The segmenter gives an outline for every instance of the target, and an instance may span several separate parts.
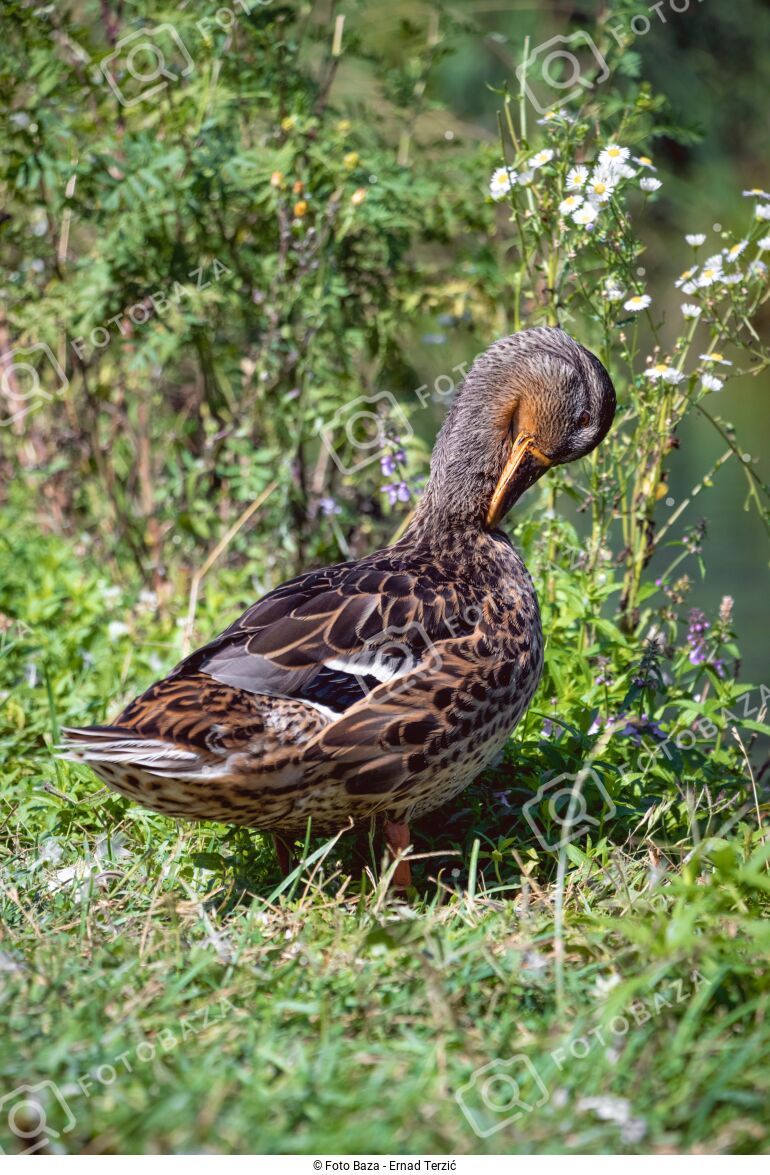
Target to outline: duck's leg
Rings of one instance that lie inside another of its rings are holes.
[[[391,821],[386,818],[384,822],[384,830],[386,842],[391,855],[395,859],[398,855],[399,850],[404,850],[410,846],[411,842],[408,824]],[[412,883],[411,866],[408,858],[398,862],[393,877],[394,888],[401,889],[409,888]]]
[[[292,853],[286,841],[279,834],[274,833],[272,838],[280,870],[284,879],[292,872],[296,866]]]

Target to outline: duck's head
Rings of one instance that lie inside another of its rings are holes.
[[[488,530],[497,526],[520,496],[550,467],[575,460],[591,452],[607,434],[615,413],[616,399],[613,384],[600,360],[557,327],[525,330],[497,341],[476,359],[457,395],[435,445],[424,505],[425,512],[466,525],[479,525]]]

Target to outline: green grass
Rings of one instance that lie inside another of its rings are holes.
[[[7,539],[0,577],[0,805],[0,1099],[22,1086],[52,1082],[74,1118],[73,1126],[49,1083],[38,1096],[57,1137],[49,1149],[66,1152],[471,1153],[768,1152],[770,1076],[768,856],[755,812],[768,809],[762,787],[740,786],[741,753],[725,742],[708,743],[696,764],[657,762],[652,776],[641,776],[634,742],[613,737],[597,755],[618,810],[593,833],[558,852],[542,849],[520,811],[545,773],[578,760],[595,709],[565,692],[566,735],[543,741],[539,714],[530,714],[504,764],[417,831],[415,867],[416,889],[406,902],[392,892],[376,839],[360,876],[350,843],[310,840],[308,864],[284,887],[263,837],[214,825],[182,827],[103,790],[86,769],[55,762],[48,750],[62,722],[96,720],[176,659],[180,629],[137,603],[129,588],[116,595],[72,547],[18,530]],[[483,1131],[502,1120],[479,1103],[477,1069],[495,1062],[517,1079],[531,1112],[480,1138],[457,1103],[458,1091]],[[0,1144],[9,1153],[22,1146],[5,1123],[10,1100],[0,1107]],[[202,627],[233,606],[214,593]],[[127,618],[131,633],[108,636],[107,625]],[[692,767],[705,785],[694,792],[687,782]]]

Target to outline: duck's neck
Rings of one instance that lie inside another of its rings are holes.
[[[459,498],[431,477],[415,509],[414,516],[406,533],[413,539],[435,536],[439,539],[455,535],[459,533],[479,535],[485,532],[485,507],[480,503],[472,503],[466,497]]]
[[[408,532],[413,536],[470,534],[478,537],[487,533],[486,519],[496,484],[505,459],[506,430],[500,426],[499,409],[488,374],[478,360],[469,373],[452,405],[436,440],[431,460],[430,477]]]

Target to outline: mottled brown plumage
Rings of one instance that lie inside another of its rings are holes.
[[[474,363],[434,446],[430,480],[411,526],[400,541],[365,558],[309,572],[275,589],[133,702],[109,726],[68,730],[67,753],[85,762],[113,787],[151,808],[178,817],[238,823],[287,834],[304,831],[309,817],[316,832],[329,833],[378,813],[386,815],[392,845],[404,839],[399,827],[457,794],[496,755],[531,700],[542,669],[543,644],[536,595],[525,565],[497,524],[521,494],[549,467],[585,455],[601,441],[613,420],[616,396],[600,361],[560,330],[540,327],[498,341]]]

